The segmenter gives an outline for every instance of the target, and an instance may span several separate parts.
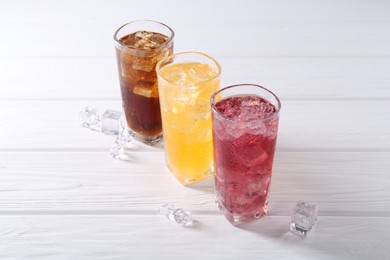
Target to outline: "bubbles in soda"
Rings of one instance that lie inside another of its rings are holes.
[[[173,49],[172,42],[167,45],[168,37],[159,33],[148,31],[139,31],[123,36],[118,40],[125,46],[116,46],[116,50],[123,105],[126,117],[126,121],[129,129],[143,136],[152,137],[159,135],[162,131],[159,98],[157,83],[157,75],[155,69],[157,62],[161,59],[171,54]]]
[[[216,168],[215,177],[218,203],[228,220],[234,224],[238,224],[258,217],[266,214],[267,210],[269,186],[272,173],[272,166],[275,148],[278,119],[277,115],[273,116],[277,111],[273,104],[259,96],[253,95],[231,96],[221,100],[215,105],[219,113],[214,111],[213,116],[213,132],[215,164]]]

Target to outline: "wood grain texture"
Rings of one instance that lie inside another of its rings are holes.
[[[201,1],[197,4],[193,3],[180,7],[180,13],[174,8],[166,8],[179,5],[173,0],[167,2],[151,1],[148,5],[136,4],[136,8],[120,8],[133,4],[125,1],[117,1],[104,3],[86,2],[82,5],[71,2],[62,2],[54,4],[44,0],[38,4],[23,3],[23,9],[18,6],[19,1],[5,4],[1,12],[2,22],[0,28],[4,37],[0,51],[0,57],[113,57],[113,48],[112,35],[119,26],[130,20],[147,18],[162,21],[170,25],[176,32],[176,51],[197,50],[216,56],[226,55],[251,57],[256,56],[390,56],[389,38],[386,33],[390,22],[388,16],[390,5],[382,0],[371,4],[363,2],[357,3],[331,1],[327,3],[312,3],[306,0],[292,5],[287,1],[276,1],[272,3],[253,1],[247,1],[239,6],[240,14],[236,14],[237,1],[216,1],[212,3]],[[25,39],[35,39],[27,44]],[[72,18],[65,14],[72,13]],[[203,13],[200,20],[198,13]],[[233,32],[240,32],[238,36]]]
[[[15,0],[0,2],[0,259],[240,259],[389,259],[390,191],[390,124],[388,112],[390,108],[390,30],[390,2],[379,0],[368,1],[256,0],[233,1],[228,0],[181,2],[173,0],[52,1],[48,0],[30,1]],[[121,106],[112,35],[120,25],[135,19],[150,19],[165,22],[175,30],[175,51],[202,51],[216,58],[223,67],[222,86],[247,82],[257,83],[270,88],[281,98],[282,106],[277,150],[268,217],[239,227],[230,226],[214,205],[213,178],[188,187],[181,186],[166,169],[162,146],[152,147],[138,144],[132,151],[132,161],[128,163],[113,160],[107,153],[115,137],[91,132],[78,126],[78,111],[85,106],[119,110]],[[319,205],[319,220],[316,230],[303,240],[287,232],[291,209],[299,199]],[[157,207],[167,201],[193,211],[196,227],[187,229],[174,225],[156,214]]]
[[[319,217],[317,227],[307,238],[303,239],[288,232],[290,217],[265,217],[258,221],[246,224],[239,227],[233,227],[222,216],[194,215],[197,224],[192,228],[184,228],[169,222],[165,217],[156,215],[150,216],[139,215],[109,216],[46,216],[42,216],[0,216],[1,225],[0,230],[1,237],[0,250],[0,258],[5,259],[125,259],[149,259],[157,257],[175,259],[262,259],[271,256],[280,259],[386,259],[390,251],[390,242],[387,230],[383,228],[390,224],[390,218],[366,217]]]
[[[212,178],[186,188],[178,183],[166,168],[163,152],[154,153],[142,152],[133,153],[133,161],[128,163],[113,160],[105,152],[60,152],[52,153],[48,152],[8,153],[2,152],[0,156],[0,214],[6,214],[42,212],[75,212],[79,214],[90,214],[131,213],[154,214],[158,206],[165,203],[174,203],[187,208],[196,213],[218,214],[214,201],[214,188]],[[303,200],[317,204],[319,208],[319,214],[323,216],[390,216],[390,181],[388,175],[390,153],[315,153],[277,152],[275,161],[270,200],[270,216],[288,216],[296,201]]]
[[[382,99],[390,99],[390,57],[357,57],[353,58],[339,57],[237,57],[216,56],[223,69],[221,85],[226,86],[232,84],[251,82],[259,84],[272,89],[282,100],[301,99],[331,100]],[[16,59],[10,58],[0,59],[0,85],[7,91],[0,91],[0,99],[15,99],[19,100],[34,99],[119,99],[121,94],[113,48],[111,58],[20,58]],[[20,80],[22,76],[25,80]]]
[[[352,22],[342,23],[320,22],[260,22],[254,23],[250,21],[235,22],[231,21],[203,21],[189,19],[184,27],[173,21],[165,21],[176,31],[175,44],[175,52],[198,50],[214,56],[223,56],[221,55],[248,57],[259,56],[302,56],[306,57],[317,56],[390,56],[390,40],[386,33],[390,22],[378,22],[372,23]],[[1,43],[4,47],[0,49],[0,57],[20,58],[25,57],[112,57],[114,48],[112,36],[117,28],[129,19],[124,21],[110,22],[58,22],[30,24],[27,31],[24,23],[7,23],[0,26],[1,31],[7,36]],[[34,40],[31,44],[25,45],[25,38],[33,38]],[[238,38],[231,34],[238,31],[242,34]],[[206,30],[198,30],[205,27],[209,28]]]
[[[341,100],[337,101],[317,100],[312,101],[304,100],[282,100],[282,106],[278,139],[278,151],[297,151],[320,150],[324,151],[335,150],[360,150],[364,149],[386,151],[390,148],[390,126],[388,122],[389,117],[388,113],[389,101],[352,101],[348,102]],[[114,137],[91,132],[79,126],[78,119],[78,111],[87,105],[99,108],[103,111],[108,108],[115,109],[120,109],[120,101],[62,100],[53,101],[45,100],[36,100],[24,101],[12,100],[0,102],[0,116],[3,125],[0,129],[0,150],[63,149],[67,150],[92,149],[106,150],[111,147]],[[157,149],[144,146],[143,148],[153,151]]]

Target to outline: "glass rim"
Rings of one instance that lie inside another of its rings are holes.
[[[189,51],[187,52],[183,52],[175,53],[169,56],[165,57],[159,61],[158,62],[156,66],[156,71],[159,76],[163,79],[169,83],[175,85],[179,85],[167,79],[160,74],[160,71],[166,66],[162,67],[161,68],[162,63],[166,62],[166,61],[175,57],[178,56],[190,54],[194,54],[199,55],[205,57],[210,60],[215,64],[217,68],[216,75],[213,77],[204,81],[199,82],[193,85],[200,85],[214,80],[220,77],[222,69],[221,68],[220,64],[213,58],[205,53],[193,51]]]
[[[243,122],[258,121],[262,121],[266,120],[271,119],[278,116],[281,108],[281,103],[279,99],[273,92],[266,88],[262,86],[255,84],[248,83],[244,83],[242,84],[237,84],[228,86],[221,89],[220,89],[214,93],[213,94],[210,99],[211,108],[215,111],[221,116],[225,119],[230,121],[239,122],[237,121]],[[249,120],[233,119],[226,116],[219,111],[216,107],[215,97],[219,94],[225,90],[232,88],[240,87],[243,86],[256,87],[264,90],[273,96],[277,102],[276,113],[274,113],[264,118],[253,119]]]
[[[144,52],[148,52],[156,50],[162,49],[166,46],[170,44],[173,40],[175,34],[173,30],[167,25],[163,23],[157,21],[151,20],[136,20],[126,23],[118,28],[115,32],[113,36],[114,39],[116,43],[118,43],[120,46],[138,51]],[[119,41],[118,37],[117,37],[119,32],[125,27],[130,24],[138,23],[139,22],[146,22],[151,23],[158,24],[168,29],[171,33],[171,35],[170,36],[164,35],[168,37],[167,41],[160,45],[155,49],[149,50],[137,48],[127,45],[124,44]]]

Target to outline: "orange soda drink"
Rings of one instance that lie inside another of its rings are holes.
[[[163,130],[164,146],[167,166],[171,172],[182,184],[186,185],[203,179],[213,174],[213,154],[210,99],[213,93],[219,89],[221,68],[219,64],[212,58],[202,53],[192,52],[186,53],[180,53],[164,58],[158,63],[156,67],[158,78],[158,83]]]

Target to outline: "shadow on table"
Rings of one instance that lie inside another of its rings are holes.
[[[289,222],[285,217],[281,218],[277,217],[271,217],[265,216],[261,218],[248,223],[245,223],[235,226],[239,229],[265,236],[276,238],[279,238],[283,236],[289,232]]]
[[[270,238],[273,244],[277,244],[281,247],[283,247],[286,252],[290,252],[293,256],[297,256],[296,253],[302,252],[302,254],[307,254],[311,256],[315,255],[322,256],[317,259],[339,259],[348,256],[348,252],[338,245],[334,238],[327,236],[326,238],[314,230],[305,237],[300,236],[289,232],[290,217],[284,217],[267,216],[255,221],[237,226],[238,229],[255,234],[257,236],[264,238]],[[324,258],[325,254],[328,258]]]
[[[372,259],[373,254],[382,256],[375,259],[386,259],[386,255],[373,244],[380,244],[387,240],[387,232],[380,230],[375,230],[365,223],[371,219],[367,219],[351,216],[346,217],[339,210],[337,193],[329,197],[329,191],[336,190],[334,180],[325,178],[325,174],[323,165],[332,162],[324,153],[310,153],[299,152],[292,154],[288,152],[278,154],[272,179],[270,199],[269,215],[254,221],[236,226],[238,230],[250,233],[263,238],[269,238],[275,243],[286,249],[286,252],[307,254],[319,256],[312,259]],[[298,200],[303,200],[315,204],[319,207],[318,223],[314,229],[304,238],[290,232],[289,228],[292,210]],[[367,241],[367,247],[361,247],[362,241],[366,241],[365,237],[372,239]],[[336,203],[337,208],[330,208],[330,203]],[[388,221],[385,217],[382,226],[387,226]],[[320,214],[325,212],[332,212],[332,216]],[[375,222],[382,221],[382,218],[375,218]],[[340,183],[340,191],[342,186]]]
[[[187,188],[196,190],[201,191],[208,193],[215,193],[214,184],[214,178],[212,175],[204,180],[186,186]]]

